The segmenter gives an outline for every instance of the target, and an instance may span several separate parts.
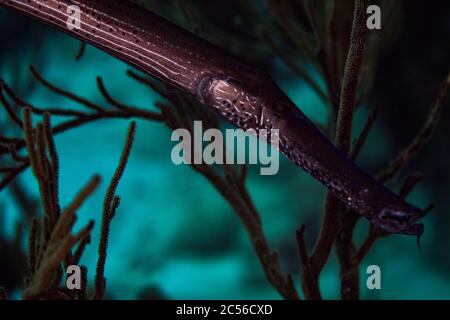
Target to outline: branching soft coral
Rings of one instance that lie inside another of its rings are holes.
[[[59,159],[53,136],[49,111],[43,112],[43,121],[37,124],[35,129],[32,125],[32,108],[25,106],[22,120],[16,122],[23,130],[25,137],[24,139],[27,151],[27,161],[22,155],[18,160],[30,165],[39,188],[43,214],[42,218],[33,217],[30,227],[28,244],[29,248],[28,261],[29,274],[25,281],[25,287],[23,293],[23,299],[85,299],[88,286],[87,282],[86,267],[81,267],[83,275],[82,290],[69,290],[61,284],[66,268],[70,265],[78,265],[85,248],[89,242],[94,221],[91,221],[78,232],[73,235],[72,230],[77,218],[76,213],[83,203],[97,188],[100,182],[100,176],[93,176],[74,198],[72,202],[63,209],[60,208],[59,197]],[[129,129],[125,146],[118,167],[105,196],[101,232],[94,298],[99,299],[104,298],[106,283],[104,272],[110,225],[119,204],[119,198],[115,193],[119,182],[128,161],[135,133],[135,123],[132,122]],[[6,298],[4,289],[1,297]],[[16,150],[14,146],[11,150]]]

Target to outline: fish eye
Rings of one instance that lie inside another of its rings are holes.
[[[209,76],[204,76],[206,77],[201,78],[197,85],[196,90],[196,96],[202,101],[204,101],[212,84],[214,79],[213,78]]]
[[[379,217],[382,221],[389,222],[394,222],[392,223],[403,225],[410,221],[412,217],[410,214],[400,211],[393,210],[389,209],[383,209],[379,215]]]
[[[276,102],[273,107],[274,114],[277,116],[282,117],[289,113],[290,107],[290,105],[284,102]]]

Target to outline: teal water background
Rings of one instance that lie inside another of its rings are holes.
[[[106,271],[108,296],[115,299],[133,299],[149,295],[174,299],[267,299],[280,297],[267,282],[245,231],[232,210],[207,181],[188,166],[172,164],[170,153],[174,143],[170,141],[170,132],[163,124],[138,121],[136,141],[124,176],[117,191],[122,200],[111,228]],[[448,243],[439,248],[442,239],[448,242],[448,234],[435,236],[438,220],[432,216],[425,218],[427,230],[422,242],[422,252],[417,249],[414,238],[396,235],[380,240],[363,262],[361,270],[361,295],[367,299],[413,299],[450,298],[450,272],[444,267],[448,261]],[[308,246],[312,246],[320,226],[325,188],[280,155],[280,172],[275,176],[260,176],[258,166],[251,166],[247,185],[261,215],[267,237],[272,247],[280,250],[284,270],[294,274],[299,285],[299,261],[295,240],[295,232],[303,222],[307,227],[306,235]],[[103,120],[57,135],[56,142],[60,157],[61,204],[68,204],[79,189],[93,174],[98,173],[103,177],[101,186],[79,211],[76,230],[92,218],[96,221],[92,244],[88,248],[82,262],[89,270],[89,278],[92,284],[95,267],[103,197],[120,155],[129,121],[125,120]],[[108,89],[118,100],[144,108],[154,109],[153,104],[159,97],[126,76],[127,65],[90,46],[80,62],[73,60],[80,43],[65,35],[45,29],[46,34],[40,49],[46,56],[39,70],[49,81],[100,104],[105,104],[95,85],[95,76],[102,76]],[[279,77],[280,85],[308,116],[320,123],[325,123],[328,116],[327,110],[318,97],[300,79]],[[360,161],[367,168],[379,167],[397,151],[383,122],[376,123]],[[22,44],[1,54],[0,75],[9,83],[18,76],[25,80],[29,77],[27,65],[33,63],[33,43]],[[324,298],[339,299],[339,271],[334,251],[321,276],[321,287]],[[36,106],[60,106],[66,108],[81,108],[37,85],[31,92],[21,93]],[[0,194],[7,236],[12,236],[14,222],[22,217],[7,190]],[[368,291],[365,286],[365,268],[371,264],[380,265],[382,272],[382,290]],[[432,181],[418,187],[409,198],[411,202],[422,207],[428,205],[433,196]],[[33,198],[38,197],[37,184],[28,169],[20,178]],[[356,116],[355,132],[359,132],[369,109],[361,107]],[[361,221],[356,235],[360,242],[367,229],[367,222]],[[438,203],[437,214],[446,213],[446,202]],[[4,10],[0,10],[2,25],[7,24]]]

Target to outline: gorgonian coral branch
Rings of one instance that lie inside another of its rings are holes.
[[[395,177],[398,172],[414,157],[419,153],[429,140],[437,124],[442,110],[447,100],[450,90],[450,72],[444,81],[442,86],[434,103],[430,109],[424,124],[420,131],[408,146],[399,153],[396,158],[389,163],[387,167],[382,170],[378,175],[378,179],[383,182],[387,181]]]

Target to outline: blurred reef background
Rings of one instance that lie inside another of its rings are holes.
[[[111,225],[105,275],[108,281],[107,299],[277,299],[281,296],[269,284],[243,227],[230,206],[203,176],[188,166],[173,164],[170,158],[172,146],[169,128],[156,122],[137,120],[137,132],[127,168],[117,191],[121,196],[121,204]],[[371,42],[374,59],[362,72],[361,102],[355,114],[354,133],[358,134],[375,106],[378,115],[357,162],[373,175],[408,144],[421,128],[450,68],[450,1],[398,1],[399,5],[390,5],[393,1],[378,1],[382,8],[382,29]],[[303,22],[309,20],[299,4],[308,1],[254,1],[249,5],[237,0],[223,2],[198,0],[194,1],[139,1],[151,9],[239,56],[267,70],[300,108],[319,125],[326,129],[334,115],[322,95],[326,90],[326,81],[308,53],[311,48],[303,48],[290,37],[278,19],[289,21],[284,15],[289,12],[311,39],[314,31]],[[430,141],[389,186],[397,191],[409,172],[423,172],[424,179],[407,198],[421,208],[435,203],[435,208],[424,220],[426,227],[420,252],[412,237],[394,235],[378,240],[360,266],[361,299],[450,299],[450,114],[447,104]],[[156,110],[154,103],[161,100],[160,96],[127,76],[129,66],[88,45],[81,58],[75,59],[80,47],[80,41],[0,7],[0,77],[13,88],[18,95],[37,106],[80,110],[80,106],[43,87],[30,74],[28,66],[33,65],[48,81],[99,105],[106,104],[96,85],[96,77],[101,76],[109,91],[117,100],[149,110]],[[306,224],[305,239],[308,249],[312,247],[319,231],[326,192],[324,187],[281,155],[280,172],[274,176],[259,176],[259,166],[248,167],[247,187],[259,213],[268,242],[279,251],[283,270],[293,275],[298,288],[300,264],[295,234],[302,224]],[[111,178],[116,166],[129,120],[107,118],[54,136],[60,159],[60,201],[65,205],[93,174]],[[30,216],[40,214],[38,187],[31,171],[28,169],[0,193],[0,286],[4,286],[11,298],[20,298],[26,267],[27,233]],[[315,1],[319,18],[329,13],[328,5],[333,2],[342,25],[336,27],[335,39],[349,38],[353,8],[352,0]],[[334,250],[320,276],[320,288],[324,299],[340,299],[339,261]],[[75,229],[80,230],[90,219],[101,221],[102,203],[107,184],[105,178],[99,188],[80,208]],[[91,243],[80,262],[90,270],[88,277],[94,277],[100,223],[96,223]],[[380,265],[382,272],[382,289],[370,291],[365,288],[366,267],[372,264]],[[0,134],[11,135],[17,132],[3,111],[0,117]],[[355,242],[361,244],[369,224],[362,218],[356,227]],[[342,41],[342,51],[335,47],[337,58],[345,61],[347,42]],[[63,121],[56,115],[53,122]],[[292,4],[292,11],[283,11]]]

